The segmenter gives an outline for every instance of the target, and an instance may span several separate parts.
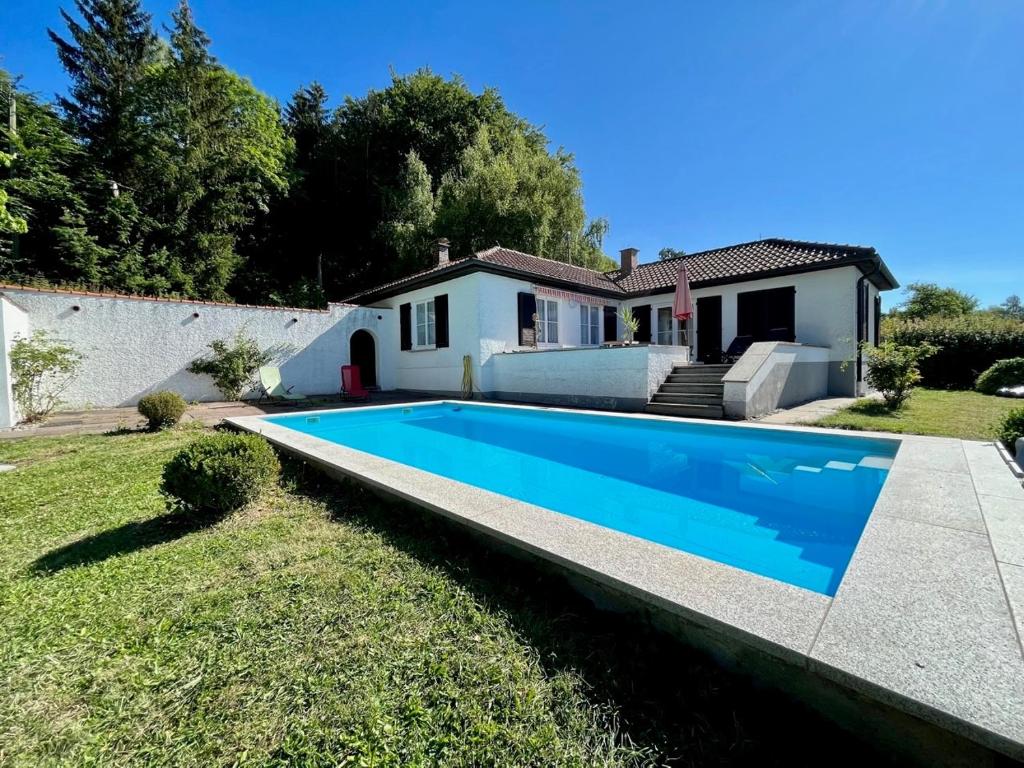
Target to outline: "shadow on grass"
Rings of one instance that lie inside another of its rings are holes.
[[[900,411],[890,408],[884,401],[872,399],[859,401],[853,404],[848,407],[848,412],[860,415],[872,417],[899,417]]]
[[[169,513],[142,521],[133,522],[89,536],[46,553],[32,563],[31,570],[38,575],[52,574],[67,568],[96,563],[118,556],[127,554],[176,539],[216,523],[217,519],[202,519],[175,513]]]
[[[841,752],[842,760],[855,764],[887,765],[888,759],[785,695],[757,687],[750,679],[722,668],[706,655],[643,622],[636,615],[599,610],[553,570],[482,544],[480,539],[453,524],[403,503],[384,500],[357,484],[332,480],[306,464],[283,454],[283,481],[290,491],[324,503],[332,517],[377,534],[390,545],[439,570],[472,593],[485,609],[506,619],[523,642],[532,648],[548,674],[570,670],[585,680],[589,701],[617,712],[618,738],[649,752],[637,762],[659,765],[819,765],[828,754]]]

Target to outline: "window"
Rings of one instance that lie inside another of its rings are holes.
[[[657,310],[657,344],[662,345],[674,345],[685,346],[685,321],[680,321],[675,319],[672,314],[672,307],[659,307]]]
[[[433,347],[436,342],[436,328],[435,305],[434,298],[415,304],[415,348]]]
[[[558,335],[558,304],[556,300],[537,300],[537,312],[539,320],[538,325],[538,342],[555,344],[559,342]]]
[[[601,343],[601,307],[590,305],[581,305],[580,310],[581,314],[580,343],[584,345],[597,345]]]
[[[659,307],[657,310],[657,344],[662,345],[670,345],[673,343],[672,336],[673,326],[672,307]]]

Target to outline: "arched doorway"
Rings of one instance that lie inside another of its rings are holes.
[[[377,381],[375,340],[368,331],[360,329],[354,332],[350,339],[350,360],[353,365],[357,365],[360,370],[361,381],[364,387],[377,387]]]

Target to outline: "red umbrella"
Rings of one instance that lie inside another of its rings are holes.
[[[673,307],[673,316],[681,321],[687,321],[693,317],[693,308],[690,291],[688,272],[684,261],[680,266],[674,300]]]

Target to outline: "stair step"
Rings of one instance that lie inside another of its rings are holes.
[[[724,391],[724,385],[720,383],[706,383],[685,381],[687,382],[679,383],[665,382],[658,390],[659,393],[675,393],[716,394],[721,395]]]
[[[673,373],[688,372],[724,373],[729,371],[733,366],[729,364],[716,364],[712,365],[702,364],[690,364],[686,365],[679,365],[673,366]]]
[[[715,419],[722,419],[724,412],[721,405],[684,405],[664,403],[649,403],[646,407],[646,412],[658,414],[685,417]]]
[[[704,394],[698,393],[694,394],[690,393],[683,394],[673,393],[664,393],[659,391],[652,398],[651,402],[662,403],[669,403],[683,405],[722,405],[722,394]]]
[[[706,373],[689,373],[687,374],[669,374],[666,379],[666,383],[679,384],[722,384],[722,374]]]

